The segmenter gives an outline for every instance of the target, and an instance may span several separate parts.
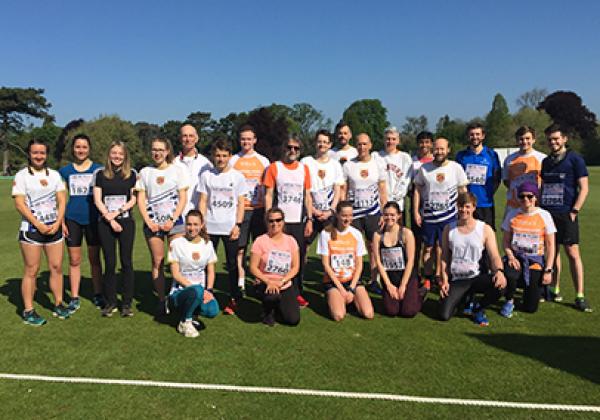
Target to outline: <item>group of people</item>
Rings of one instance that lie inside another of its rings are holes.
[[[559,245],[565,246],[577,294],[576,307],[583,311],[591,311],[584,296],[582,261],[579,252],[578,216],[588,193],[588,174],[582,158],[567,148],[567,137],[558,125],[549,127],[545,133],[552,153],[548,157],[534,150],[535,130],[521,126],[515,135],[520,150],[508,156],[501,168],[497,153],[484,145],[485,128],[477,123],[467,127],[468,147],[449,160],[450,142],[423,131],[417,137],[418,150],[413,157],[400,150],[400,134],[394,126],[385,130],[385,149],[374,153],[370,137],[362,132],[355,137],[356,147],[351,146],[352,130],[341,121],[334,132],[339,144],[334,149],[332,133],[322,129],[315,134],[315,155],[302,157],[302,142],[293,134],[284,140],[280,160],[272,162],[255,150],[256,130],[247,124],[239,129],[239,152],[234,155],[231,143],[224,139],[213,142],[210,161],[197,151],[198,134],[191,124],[180,128],[181,152],[176,156],[169,140],[158,138],[151,142],[152,165],[135,172],[125,143],[116,140],[109,146],[103,166],[89,159],[93,141],[82,133],[71,140],[73,162],[57,171],[47,167],[48,145],[34,139],[27,145],[28,165],[16,174],[11,195],[22,218],[19,240],[24,262],[22,289],[24,323],[41,326],[47,321],[35,311],[33,303],[42,250],[47,256],[55,316],[64,320],[80,308],[81,248],[85,237],[96,306],[106,318],[120,310],[121,317],[133,316],[134,275],[132,257],[135,234],[134,207],[138,207],[151,260],[151,278],[158,298],[157,317],[176,310],[181,315],[177,330],[186,337],[198,337],[194,316],[214,317],[221,311],[213,291],[219,242],[223,242],[229,296],[222,313],[234,315],[243,296],[248,272],[263,304],[265,324],[273,326],[277,320],[291,326],[300,323],[300,308],[309,305],[302,292],[308,249],[315,239],[323,270],[323,287],[332,320],[342,321],[350,304],[366,320],[375,316],[368,290],[382,295],[385,315],[411,317],[417,315],[430,288],[439,288],[439,319],[448,320],[462,303],[477,324],[488,325],[485,309],[504,295],[501,316],[512,317],[516,288],[523,288],[523,311],[536,312],[540,299],[561,301]],[[508,188],[506,212],[503,223],[502,259],[496,242],[494,195],[502,180]],[[63,240],[68,245],[70,301],[63,304]],[[116,266],[118,243],[123,296],[118,306]],[[363,257],[369,254],[369,282],[362,284]],[[165,247],[172,280],[167,292],[165,275]],[[405,206],[410,205],[410,229],[406,225]]]

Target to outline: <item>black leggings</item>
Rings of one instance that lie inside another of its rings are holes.
[[[305,224],[303,223],[286,223],[284,229],[285,233],[292,236],[296,241],[299,248],[299,269],[298,273],[293,280],[294,284],[301,293],[303,289],[303,274],[305,261],[306,247],[306,240],[304,236]]]
[[[294,326],[300,323],[300,308],[296,298],[297,298],[298,292],[295,285],[284,290],[276,294],[265,294],[266,286],[263,282],[257,288],[258,295],[262,299],[263,307],[266,315],[276,310],[280,313],[283,323]]]
[[[505,276],[507,280],[507,285],[505,295],[507,300],[513,299],[517,287],[523,288],[523,294],[522,311],[533,313],[537,311],[542,290],[542,280],[543,274],[541,270],[537,270],[529,269],[530,277],[529,286],[526,286],[523,276],[522,270],[516,270],[510,267],[506,261],[504,267]]]
[[[228,277],[230,297],[237,300],[243,296],[240,288],[238,285],[238,280],[239,272],[237,262],[237,254],[239,246],[238,244],[238,240],[231,240],[228,235],[209,235],[216,253],[218,248],[219,240],[223,242],[225,250],[226,262],[226,268],[228,272]]]
[[[481,309],[484,309],[498,300],[502,292],[494,286],[492,279],[488,274],[481,274],[473,278],[450,281],[448,296],[440,300],[438,313],[441,320],[446,321],[452,317],[458,304],[467,293],[484,293],[483,299],[479,302]]]
[[[116,243],[119,242],[119,254],[121,265],[121,269],[123,284],[123,304],[129,306],[132,302],[134,287],[134,275],[132,263],[132,257],[135,234],[135,223],[132,218],[117,220],[123,229],[120,233],[114,232],[110,225],[104,221],[98,222],[98,234],[105,263],[103,278],[103,287],[104,295],[108,304],[116,305],[117,301],[116,290]]]

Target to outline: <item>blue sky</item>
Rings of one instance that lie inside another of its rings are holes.
[[[92,119],[101,114],[117,114],[128,120],[161,123],[170,119],[184,119],[192,111],[207,111],[218,117],[275,102],[289,105],[307,101],[335,121],[355,99],[379,98],[387,108],[389,121],[401,126],[406,116],[427,115],[432,129],[443,114],[465,119],[486,114],[497,91],[504,95],[513,111],[518,95],[535,87],[576,91],[591,110],[600,114],[600,1],[432,1],[428,2],[390,1],[171,1],[7,1],[2,2],[0,85],[44,88],[60,125],[76,118]]]

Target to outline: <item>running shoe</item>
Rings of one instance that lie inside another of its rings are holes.
[[[273,327],[275,324],[275,319],[273,311],[270,312],[264,315],[262,322],[264,324],[270,327]]]
[[[463,310],[463,315],[468,316],[469,316],[473,315],[474,303],[473,301],[467,303],[466,304]]]
[[[475,312],[473,316],[473,321],[477,324],[481,326],[488,326],[489,322],[485,313],[483,310],[478,310],[480,311]]]
[[[123,305],[123,306],[120,313],[121,317],[132,317],[134,316],[134,312],[132,310],[130,305]]]
[[[62,303],[53,307],[53,316],[63,320],[69,318],[71,313],[67,307],[65,307]]]
[[[76,311],[81,308],[80,307],[81,305],[80,300],[77,296],[77,298],[72,298],[67,308],[71,313],[77,312]]]
[[[301,295],[299,294],[296,299],[299,305],[301,309],[302,308],[309,306],[309,302]]]
[[[593,312],[592,308],[590,308],[587,302],[584,298],[577,298],[575,301],[575,307],[579,310],[583,312],[587,312],[588,313]]]
[[[95,294],[93,298],[93,303],[97,309],[101,309],[100,310],[106,306],[106,303],[104,297],[101,295],[103,294]]]
[[[512,301],[508,301],[506,302],[505,302],[500,311],[500,315],[506,318],[512,318],[514,309],[514,304]]]
[[[383,292],[376,281],[371,281],[367,286],[367,290],[371,292],[372,293],[379,295],[383,295]]]
[[[183,335],[188,338],[195,338],[199,336],[198,332],[194,326],[191,320],[186,320],[188,321],[180,321],[177,328],[177,331]]]
[[[118,310],[117,306],[114,304],[108,304],[102,309],[101,314],[104,317],[112,317],[113,313],[117,312]]]
[[[561,296],[560,293],[557,293],[550,291],[550,296],[552,301],[557,302],[562,302],[563,300],[562,294]]]
[[[552,300],[551,291],[550,293],[550,288],[548,285],[544,285],[542,288],[540,300],[540,302],[551,302]]]
[[[22,314],[23,323],[27,325],[36,326],[41,326],[45,324],[46,324],[46,320],[38,314],[37,313],[36,311],[32,309],[32,310],[25,312],[24,310]]]
[[[229,302],[223,310],[223,313],[227,315],[234,315],[238,308],[238,304],[236,300],[231,298]]]
[[[425,278],[422,283],[422,287],[429,291],[431,290],[431,281],[429,279]]]

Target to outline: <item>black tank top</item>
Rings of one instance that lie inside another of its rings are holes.
[[[395,286],[399,286],[406,264],[406,251],[404,243],[402,239],[403,234],[402,227],[398,233],[398,239],[396,244],[392,246],[386,246],[384,242],[384,231],[380,237],[380,259],[391,281]]]

